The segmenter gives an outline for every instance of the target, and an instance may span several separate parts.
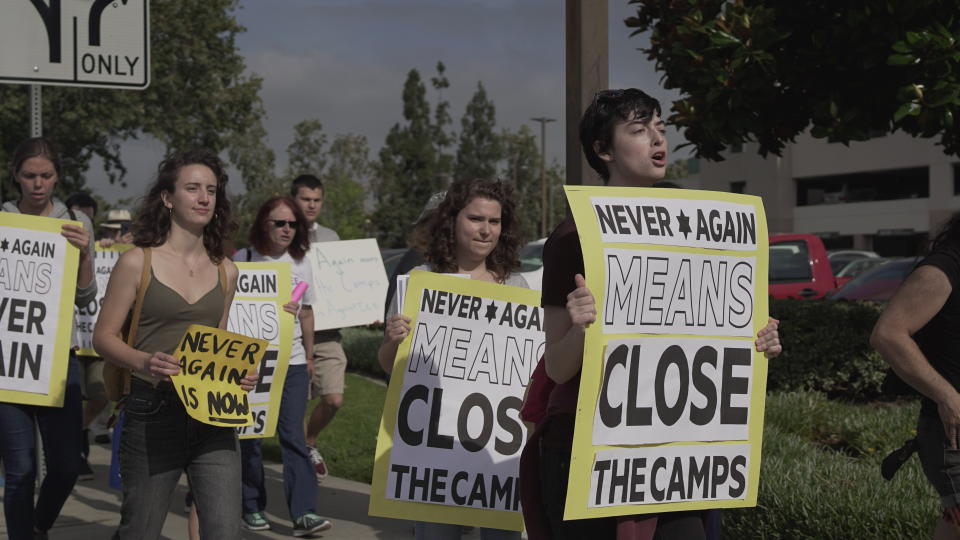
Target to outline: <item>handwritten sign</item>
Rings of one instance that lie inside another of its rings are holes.
[[[388,281],[376,241],[372,239],[314,243],[306,255],[313,274],[317,304],[313,305],[314,330],[322,330],[370,324],[382,319]]]
[[[4,212],[0,212],[0,402],[5,402],[62,407],[64,397],[73,320],[79,250],[67,242],[60,232],[63,224],[83,225],[78,222]]]
[[[94,329],[112,271],[121,254],[133,248],[133,244],[114,244],[109,247],[102,247],[98,241],[95,245],[94,260],[94,272],[97,283],[97,294],[94,300],[82,307],[76,309],[77,329],[77,339],[79,346],[77,354],[87,356],[99,356],[92,344]]]
[[[762,202],[756,197],[702,191],[568,186],[566,191],[581,240],[587,283],[597,302],[598,323],[587,328],[564,519],[576,519],[709,508],[755,506],[758,490],[767,363],[754,349],[753,337],[767,322],[767,234]]]
[[[411,333],[398,349],[379,435],[369,513],[381,516],[517,530],[522,529],[519,499],[519,458],[527,433],[519,417],[524,392],[544,346],[542,309],[536,291],[414,270],[411,275],[403,313],[411,317]]]
[[[190,325],[174,353],[180,364],[180,373],[171,377],[173,383],[181,400],[190,416],[201,422],[218,426],[245,426],[253,424],[249,396],[239,386],[242,379],[260,365],[267,348],[267,342],[220,329],[198,325]]]
[[[241,439],[272,437],[276,429],[284,383],[291,353],[294,330],[294,317],[281,308],[290,299],[291,269],[290,263],[236,262],[239,272],[236,294],[230,307],[227,327],[229,331],[267,342],[267,347],[257,371],[260,377],[257,386],[247,394],[253,418],[252,425],[238,427],[238,434]]]

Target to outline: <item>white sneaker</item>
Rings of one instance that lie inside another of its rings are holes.
[[[318,483],[328,476],[328,470],[323,458],[316,448],[308,447],[310,460],[314,468],[317,477]]]

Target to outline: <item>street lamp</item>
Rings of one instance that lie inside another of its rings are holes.
[[[541,129],[541,161],[540,165],[541,173],[541,219],[540,238],[547,236],[548,219],[547,206],[548,201],[545,172],[545,127],[547,123],[556,121],[556,119],[544,117],[534,117],[531,121],[539,122]]]

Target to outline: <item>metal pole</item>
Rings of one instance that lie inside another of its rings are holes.
[[[548,222],[547,203],[548,199],[547,192],[545,170],[545,127],[546,123],[555,121],[555,119],[544,117],[531,118],[532,121],[540,122],[541,128],[541,158],[540,162],[541,178],[541,217],[540,238],[545,237],[547,233]]]
[[[41,85],[31,84],[29,88],[30,114],[30,120],[29,124],[31,137],[42,137],[42,89]]]

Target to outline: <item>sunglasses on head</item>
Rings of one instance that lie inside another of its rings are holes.
[[[269,220],[276,228],[283,228],[284,226],[288,226],[292,229],[295,229],[297,225],[297,220]]]

